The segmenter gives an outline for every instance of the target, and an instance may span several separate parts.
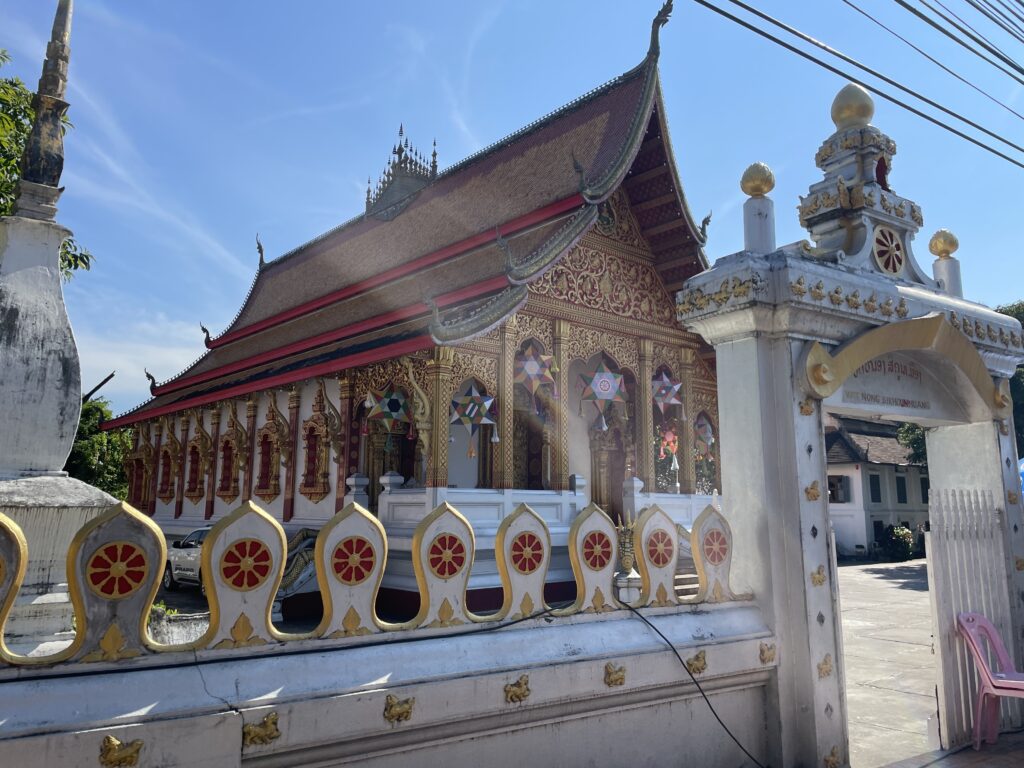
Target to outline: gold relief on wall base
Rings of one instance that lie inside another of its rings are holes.
[[[234,623],[230,631],[231,639],[224,639],[215,645],[213,649],[225,649],[257,646],[266,644],[266,640],[254,634],[254,630],[250,620],[247,615],[243,612],[239,616]]]
[[[704,673],[707,669],[706,651],[702,650],[685,661],[685,665],[689,673],[695,676]]]
[[[111,624],[99,642],[99,648],[85,655],[80,659],[84,663],[105,661],[110,662],[141,656],[141,651],[134,648],[128,647],[126,639],[117,624]]]
[[[802,298],[807,292],[806,282],[805,277],[801,276],[794,282],[790,282],[790,290],[793,295]]]
[[[102,741],[99,750],[99,764],[105,768],[133,768],[139,765],[140,754],[144,744],[143,740],[136,739],[126,743],[111,735],[106,735]]]
[[[826,654],[823,660],[817,664],[817,671],[819,679],[824,679],[831,676],[833,669],[833,664],[831,654]]]
[[[810,290],[811,298],[817,301],[820,301],[824,299],[826,295],[823,282],[819,280]]]
[[[763,642],[761,642],[759,646],[759,659],[762,664],[770,664],[774,662],[776,657],[776,645]]]
[[[1018,572],[1024,572],[1024,558],[1018,557],[1015,561],[1015,567]]]
[[[826,578],[826,573],[823,565],[819,565],[817,569],[810,574],[810,580],[812,585],[816,587],[824,585]]]
[[[338,638],[359,636],[371,634],[371,630],[363,626],[361,617],[352,605],[349,607],[342,621],[342,629],[336,631],[329,635],[329,639],[338,639]]]
[[[529,676],[523,673],[515,682],[504,685],[504,698],[506,703],[522,703],[532,694],[529,685]]]
[[[624,666],[617,666],[612,662],[607,662],[604,668],[604,684],[608,687],[616,687],[625,685],[626,670]]]
[[[840,768],[841,764],[841,760],[838,751],[838,747],[833,746],[830,753],[823,758],[823,763],[825,768]]]
[[[814,409],[813,400],[809,397],[808,397],[799,402],[799,410],[801,415],[808,416],[813,415]]]
[[[819,483],[816,479],[811,485],[807,486],[804,490],[805,496],[807,500],[812,502],[817,501],[821,498],[821,493],[819,487]]]
[[[387,694],[385,702],[385,706],[383,712],[383,716],[386,721],[392,725],[410,720],[412,715],[415,702],[415,697],[400,699],[391,694]]]
[[[1013,490],[1007,490],[1007,500],[1009,504],[1014,505],[1018,503],[1020,499],[1019,493]]]
[[[258,745],[267,745],[278,739],[281,735],[278,725],[279,716],[277,712],[270,712],[258,723],[250,723],[243,725],[243,745],[247,747]]]

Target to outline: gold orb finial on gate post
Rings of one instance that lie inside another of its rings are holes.
[[[775,183],[774,173],[764,162],[754,162],[744,172],[740,181],[741,190],[750,197],[762,197],[773,190]]]
[[[854,83],[849,83],[838,92],[831,106],[831,117],[838,130],[867,126],[874,115],[874,102],[867,90],[861,86]]]
[[[957,251],[959,247],[959,242],[954,233],[947,229],[943,228],[936,231],[931,238],[929,242],[929,251],[938,258],[943,260],[951,258],[953,253]]]

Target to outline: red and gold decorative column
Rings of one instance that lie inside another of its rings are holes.
[[[150,491],[148,496],[147,513],[151,517],[155,514],[156,502],[156,497],[161,466],[161,453],[163,429],[162,423],[158,421],[155,425],[154,433],[155,437],[154,444],[154,450],[152,454],[152,465],[150,473]]]
[[[651,492],[655,491],[654,451],[653,430],[653,398],[651,382],[653,377],[653,342],[649,339],[640,339],[638,344],[639,366],[636,397],[637,461],[637,476],[644,484],[644,490]]]
[[[178,461],[178,480],[176,486],[175,508],[174,517],[179,518],[182,514],[183,508],[186,466],[187,462],[187,449],[189,437],[189,416],[187,412],[182,412],[180,416],[181,443],[181,454]]]
[[[496,429],[500,428],[500,441],[497,445],[498,450],[493,451],[493,487],[497,489],[514,488],[512,467],[514,446],[513,433],[514,405],[513,381],[516,350],[513,346],[513,337],[510,331],[510,323],[506,322],[501,326],[500,335],[501,344],[498,361],[498,386],[497,399],[498,419]]]
[[[335,512],[341,511],[344,506],[344,497],[347,491],[346,480],[350,473],[355,471],[355,462],[358,457],[357,443],[353,445],[353,430],[352,426],[354,382],[348,375],[341,375],[339,379],[339,398],[340,432],[338,437],[339,455],[335,457],[337,464],[337,472],[335,492]]]
[[[289,439],[291,443],[290,460],[286,466],[286,470],[283,506],[283,519],[286,523],[292,519],[294,512],[295,483],[296,467],[298,462],[299,442],[298,438],[299,422],[298,416],[301,399],[299,385],[293,384],[289,389],[289,397],[288,401],[290,433]]]
[[[209,519],[213,518],[217,486],[217,468],[220,449],[219,441],[220,431],[220,406],[216,406],[210,411],[211,433],[212,442],[208,466],[204,519]]]
[[[246,402],[246,424],[248,445],[247,458],[245,469],[245,479],[242,491],[242,502],[251,499],[254,481],[254,465],[256,449],[256,423],[258,412],[257,395],[254,393],[249,395]]]
[[[449,413],[450,407],[449,398],[454,357],[454,349],[450,347],[435,347],[433,359],[427,363],[428,376],[431,383],[432,413],[431,446],[427,474],[427,487],[447,487],[448,483]],[[375,478],[371,478],[371,482],[375,482]]]
[[[553,326],[553,353],[557,367],[555,377],[559,398],[553,411],[555,418],[555,433],[552,449],[552,463],[551,490],[567,490],[569,485],[568,426],[569,382],[567,352],[566,348],[570,331],[570,323],[563,319],[555,319]]]

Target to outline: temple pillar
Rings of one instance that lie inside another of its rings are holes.
[[[353,459],[358,457],[358,452],[353,450],[353,424],[352,420],[354,381],[346,375],[341,375],[338,380],[339,392],[340,433],[338,437],[338,443],[340,447],[339,455],[335,457],[337,464],[337,474],[335,490],[335,512],[341,511],[345,504],[345,492],[347,480],[351,472],[355,472],[355,467],[350,467],[350,463]]]
[[[651,385],[653,374],[653,342],[649,339],[640,339],[638,346],[639,367],[637,385],[636,412],[637,444],[636,450],[637,466],[636,475],[644,484],[649,493],[655,491],[655,475],[653,429],[653,395]]]
[[[514,487],[514,442],[513,438],[514,422],[514,386],[513,381],[516,350],[513,345],[514,340],[509,327],[511,323],[504,323],[500,330],[500,347],[498,363],[498,390],[497,394],[498,412],[498,425],[501,441],[497,446],[498,450],[494,451],[493,487],[499,489]]]
[[[694,446],[694,420],[696,416],[696,408],[693,387],[693,378],[696,374],[696,367],[694,363],[695,352],[691,350],[684,350],[683,393],[683,411],[680,421],[679,439],[680,443],[678,454],[681,466],[680,479],[682,494],[696,494],[696,476]]]
[[[212,446],[207,475],[207,481],[204,518],[209,519],[213,518],[217,487],[217,468],[220,455],[220,409],[218,404],[210,412]]]
[[[556,319],[553,324],[553,347],[552,352],[557,370],[553,373],[556,382],[557,400],[552,403],[554,407],[549,411],[555,420],[552,450],[551,490],[567,490],[569,486],[569,466],[568,443],[569,419],[568,409],[569,397],[569,388],[567,346],[570,328],[569,322],[563,319]]]
[[[157,421],[154,428],[154,449],[151,455],[152,456],[148,500],[146,506],[146,512],[151,517],[155,514],[156,508],[156,498],[159,476],[160,472],[163,426],[161,422]]]
[[[289,438],[291,444],[290,459],[286,465],[283,506],[283,522],[289,522],[293,516],[294,512],[295,483],[296,467],[298,463],[299,441],[298,437],[299,425],[299,410],[301,399],[299,386],[294,384],[289,388],[288,407],[289,411],[288,416],[290,433]]]
[[[431,447],[428,464],[427,487],[447,487],[448,483],[449,415],[449,398],[454,357],[454,348],[441,346],[434,349],[434,358],[427,363],[427,372],[430,383],[433,403],[432,412]]]
[[[189,415],[187,411],[180,414],[181,446],[181,454],[178,462],[178,466],[175,502],[174,518],[179,518],[183,512],[184,491],[186,472],[186,466],[188,459],[189,421]]]
[[[258,408],[256,395],[251,393],[246,402],[246,423],[248,447],[245,471],[245,479],[242,490],[242,501],[251,500],[252,492],[254,481],[254,466],[256,450],[256,424]]]

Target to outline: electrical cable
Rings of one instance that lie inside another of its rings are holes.
[[[847,5],[898,39],[934,64],[942,69],[955,78],[984,96],[994,103],[1021,119],[1024,120],[1024,114],[1018,112],[1008,105],[965,78],[947,66],[883,23],[873,16],[857,6],[850,0],[841,0]]]
[[[940,0],[935,0],[936,3],[967,27],[962,26],[930,4],[927,0],[917,0],[925,7],[989,52],[993,55],[1001,59],[1008,65],[1024,75],[1024,68],[1020,64],[987,38],[950,11]]]
[[[1008,57],[1005,51],[997,46],[993,41],[952,10],[940,0],[934,0],[938,6],[942,8],[955,19],[997,51],[1004,57]],[[965,0],[966,3],[975,10],[981,13],[998,24],[1000,24],[999,20],[991,16],[988,11],[972,0]],[[1016,37],[1019,36],[1011,30],[1007,30],[1004,25],[1003,29]]]
[[[650,621],[635,608],[627,603],[623,603],[634,615],[640,619],[661,638],[673,653],[700,693],[711,712],[720,725],[739,748],[758,768],[768,768],[749,752],[721,719],[702,687],[688,667],[673,643]]]
[[[1007,13],[1013,16],[1020,21],[1024,23],[1024,16],[1015,10],[1004,0],[995,0]],[[987,3],[990,5],[992,3]]]
[[[952,33],[926,14],[911,6],[903,0],[893,0],[899,5],[919,18],[959,45],[1001,71],[1024,86],[1023,80],[997,62],[990,59]],[[920,0],[925,6],[969,37],[973,37],[968,32],[928,4],[925,0]],[[1011,60],[1009,60],[1010,66],[1024,74],[1024,70]]]
[[[728,0],[733,4],[809,43],[848,63],[938,110],[1019,151],[1024,152],[1024,147],[1009,140],[910,88],[861,63],[853,58],[761,11],[748,5],[740,0]]]
[[[976,2],[976,0],[965,0],[975,9],[989,18],[998,25],[1003,28],[1006,32],[1019,41],[1024,42],[1024,28],[1020,24],[990,2],[983,0]]]
[[[863,81],[848,73],[821,60],[737,17],[715,6],[706,0],[693,0],[697,3],[705,7],[821,67],[854,83],[870,89],[874,94],[951,133],[1002,159],[1019,168],[1024,169],[1024,163],[1011,157],[975,138],[957,129],[879,89],[869,86]]]

